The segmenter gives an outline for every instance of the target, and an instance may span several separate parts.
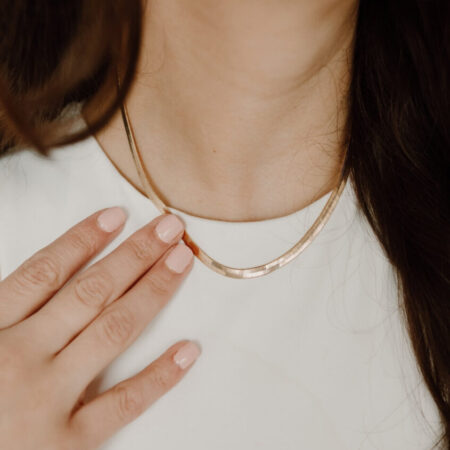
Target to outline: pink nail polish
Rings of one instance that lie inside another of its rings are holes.
[[[172,214],[168,214],[160,221],[156,227],[156,231],[158,235],[161,240],[167,243],[171,242],[179,233],[183,230],[184,226],[180,219],[176,216]]]
[[[165,260],[165,264],[173,271],[181,274],[193,258],[193,253],[191,249],[187,246],[183,244],[179,244],[172,249]]]
[[[119,207],[113,207],[107,209],[100,214],[97,219],[97,223],[100,228],[104,231],[108,232],[112,232],[119,228],[125,221],[127,217],[123,209]]]
[[[194,342],[190,341],[182,346],[176,353],[173,358],[175,362],[180,368],[185,369],[195,361],[201,353],[201,351],[197,345]]]

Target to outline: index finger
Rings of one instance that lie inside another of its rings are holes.
[[[23,320],[35,311],[58,291],[77,270],[110,242],[121,230],[126,220],[126,215],[123,209],[116,206],[98,211],[79,222],[51,243],[32,255],[0,283],[0,329],[9,327]]]

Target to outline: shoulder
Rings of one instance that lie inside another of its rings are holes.
[[[0,155],[0,204],[6,205],[25,197],[27,200],[35,194],[41,193],[46,194],[56,182],[64,180],[72,161],[77,159],[81,153],[88,151],[90,139],[73,144],[51,148],[48,152],[48,156],[45,156],[35,149],[30,147],[10,150]],[[85,123],[80,113],[80,105],[72,105],[65,110],[62,116],[72,118],[71,129],[76,132]]]
[[[38,184],[44,188],[46,184],[52,181],[55,176],[56,178],[58,173],[54,168],[49,159],[30,148],[24,148],[26,149],[14,150],[0,156],[0,203],[4,206],[19,199],[28,192],[32,192],[38,178],[42,183]],[[45,178],[41,177],[44,173],[48,176]]]
[[[17,207],[23,204],[29,204],[37,200],[42,204],[49,200],[55,201],[63,194],[71,180],[70,173],[76,165],[88,156],[89,150],[89,140],[78,143],[51,149],[48,156],[44,156],[35,149],[27,148],[9,152],[0,156],[0,204],[4,208],[11,206]]]
[[[89,139],[81,142],[62,147],[51,149],[47,157],[32,148],[28,148],[11,151],[0,156],[0,280],[18,263],[53,239],[55,234],[59,234],[66,225],[65,219],[69,220],[71,211],[77,195],[83,195],[83,186],[87,187],[83,180],[86,174],[86,168],[96,170],[91,163],[92,144]]]

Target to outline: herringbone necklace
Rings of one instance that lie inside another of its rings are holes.
[[[210,269],[224,276],[241,279],[248,278],[256,278],[270,273],[284,266],[294,259],[307,248],[322,229],[329,219],[338,202],[345,185],[347,178],[342,176],[342,170],[338,185],[334,188],[322,210],[319,215],[311,226],[296,244],[287,251],[278,257],[270,261],[260,265],[246,268],[241,268],[231,267],[223,264],[214,259],[201,249],[191,237],[185,229],[182,240],[190,247],[197,258]],[[171,213],[169,208],[156,193],[151,183],[149,174],[145,168],[138,147],[125,102],[122,102],[121,107],[122,117],[131,153],[139,176],[147,196],[155,205],[161,213]],[[117,82],[119,88],[120,86],[120,80],[117,76]]]

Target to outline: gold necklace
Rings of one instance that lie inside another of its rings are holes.
[[[257,266],[245,268],[237,268],[224,265],[212,258],[199,247],[185,230],[182,239],[192,250],[195,256],[206,266],[219,274],[233,278],[243,279],[259,277],[270,273],[282,267],[287,264],[299,255],[302,251],[306,249],[312,241],[322,229],[327,222],[336,206],[345,185],[347,178],[343,176],[342,169],[338,185],[334,188],[329,197],[320,214],[311,226],[299,241],[291,248],[280,256],[264,264]],[[147,196],[155,205],[161,213],[172,213],[167,206],[156,193],[151,184],[149,175],[143,164],[142,158],[137,145],[133,129],[130,122],[128,112],[124,101],[121,105],[122,117],[129,145],[138,174]],[[119,88],[120,86],[120,81],[117,75],[117,82]]]

